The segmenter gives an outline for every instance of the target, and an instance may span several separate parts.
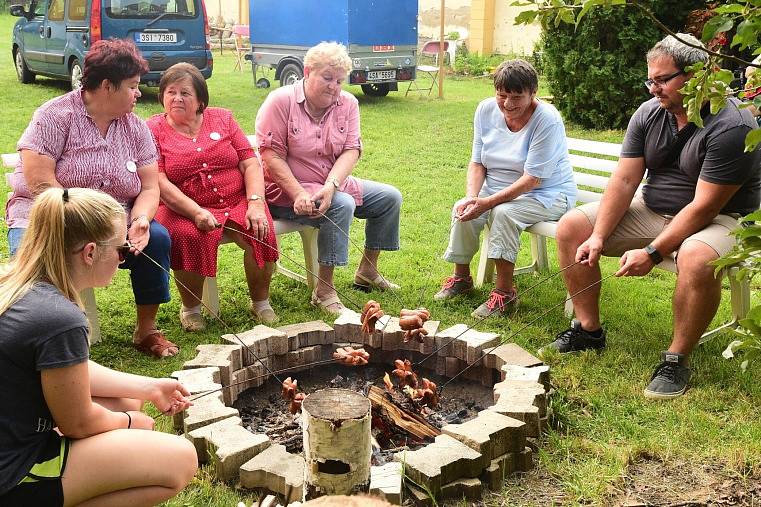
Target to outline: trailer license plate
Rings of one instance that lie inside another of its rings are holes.
[[[135,41],[138,43],[177,43],[177,34],[173,32],[159,33],[148,33],[140,32],[135,34]]]
[[[367,81],[374,81],[394,79],[396,78],[396,70],[385,70],[381,71],[368,71]]]

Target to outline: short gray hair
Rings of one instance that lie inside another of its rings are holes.
[[[521,59],[515,59],[502,62],[495,71],[493,79],[495,90],[513,93],[521,93],[526,91],[532,94],[536,93],[538,89],[538,76],[536,71],[530,63]]]
[[[673,36],[669,35],[657,43],[647,54],[646,58],[648,63],[655,59],[666,56],[671,58],[676,66],[683,71],[688,67],[696,63],[701,62],[706,63],[708,60],[708,55],[702,42],[690,34],[680,33],[675,34],[681,39],[699,47],[703,49],[700,49],[688,46]]]
[[[319,69],[328,66],[342,69],[348,73],[352,70],[352,61],[347,52],[346,47],[342,44],[335,42],[321,42],[308,50],[304,58],[304,66],[314,69]]]

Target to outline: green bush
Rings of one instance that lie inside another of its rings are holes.
[[[625,128],[630,116],[649,95],[643,84],[647,76],[645,53],[664,35],[637,9],[613,8],[593,9],[583,18],[578,27],[564,23],[557,27],[550,25],[544,25],[542,63],[544,74],[556,104],[566,119],[589,128]],[[659,0],[647,4],[658,18],[675,31],[683,30],[687,15],[692,10],[705,4],[701,0]]]

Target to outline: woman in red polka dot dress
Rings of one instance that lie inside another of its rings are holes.
[[[159,181],[161,202],[155,218],[168,229],[172,240],[171,261],[182,302],[180,321],[186,331],[204,330],[205,324],[200,312],[200,301],[205,277],[216,277],[218,247],[224,233],[244,250],[244,268],[252,301],[251,312],[260,322],[271,323],[278,319],[269,302],[269,285],[278,255],[274,226],[264,198],[264,181],[262,169],[250,144],[229,110],[218,108],[208,108],[208,90],[204,78],[194,66],[180,62],[167,70],[160,81],[158,97],[166,112],[153,116],[148,122],[159,152]],[[248,236],[222,229],[221,225],[244,231]]]

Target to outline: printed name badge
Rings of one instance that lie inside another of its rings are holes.
[[[210,134],[210,138],[215,141],[217,141],[221,139],[221,135],[217,132],[211,132]]]
[[[137,168],[137,167],[135,162],[130,160],[126,164],[126,168],[128,171],[133,173],[136,172]]]

